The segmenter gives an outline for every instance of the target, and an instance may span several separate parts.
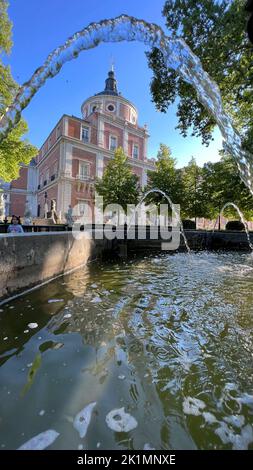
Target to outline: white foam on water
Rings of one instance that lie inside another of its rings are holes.
[[[69,313],[65,314],[63,318],[70,318],[73,316]]]
[[[230,424],[234,425],[236,427],[240,428],[244,425],[245,419],[243,415],[232,415],[228,417],[223,418],[225,419],[223,420]]]
[[[189,396],[184,399],[183,405],[183,409],[184,413],[189,415],[193,415],[197,416],[202,414],[202,411],[205,407],[206,406],[204,402],[201,400]]]
[[[156,449],[149,444],[150,443],[145,443],[144,446],[143,450],[154,450]]]
[[[231,443],[234,435],[230,429],[229,429],[227,424],[223,422],[221,422],[219,427],[215,430],[215,434],[219,436],[222,442],[225,444]]]
[[[86,434],[90,423],[93,410],[96,405],[96,401],[86,406],[78,413],[74,419],[73,424],[74,427],[78,432],[81,438],[85,437]]]
[[[28,324],[28,326],[30,329],[34,329],[38,327],[38,324],[34,322],[32,322]]]
[[[249,395],[248,393],[243,393],[241,397],[237,399],[238,402],[242,404],[253,404],[253,395]]]
[[[59,435],[59,433],[54,430],[50,429],[37,435],[19,447],[18,450],[43,450],[45,449],[53,443]]]
[[[118,378],[118,379],[123,380],[125,379],[125,375],[121,374],[123,375],[119,375]]]
[[[253,442],[253,432],[252,425],[248,424],[242,428],[241,433],[242,434],[235,434],[228,426],[225,422],[221,422],[219,427],[215,430],[215,432],[220,438],[224,444],[228,444],[231,443],[232,445],[232,449],[235,450],[247,450],[249,445],[249,444]]]
[[[233,441],[233,449],[236,450],[247,450],[249,445],[249,444],[253,442],[253,430],[251,425],[249,424],[242,428],[241,435],[236,434]]]
[[[138,424],[135,418],[129,414],[125,412],[124,407],[121,408],[112,410],[107,414],[106,418],[106,422],[109,428],[116,432],[128,432],[134,429],[138,426]]]
[[[212,424],[218,422],[215,416],[211,413],[207,412],[203,412],[202,414],[205,420],[208,424]]]
[[[64,302],[64,299],[49,299],[48,302],[49,303]]]

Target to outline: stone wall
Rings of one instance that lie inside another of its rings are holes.
[[[102,255],[103,251],[109,248],[110,241],[104,240],[90,240],[83,237],[77,240],[73,237],[71,232],[48,233],[26,233],[22,235],[5,234],[0,236],[0,298],[5,298],[56,276],[83,265],[98,256]]]
[[[223,231],[217,232],[205,231],[185,230],[185,233],[190,249],[194,251],[207,250],[236,251],[251,251],[249,245],[245,231]],[[154,240],[147,239],[147,240],[136,239],[127,241],[127,253],[134,252],[146,253],[154,251],[161,251],[162,239]],[[179,251],[185,250],[185,244],[182,236],[181,235]],[[251,231],[250,236],[251,243],[253,244],[253,234]],[[126,241],[119,242],[120,245],[126,245]]]

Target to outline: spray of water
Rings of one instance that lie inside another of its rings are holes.
[[[182,221],[178,213],[175,209],[171,199],[170,198],[166,193],[159,189],[154,188],[146,192],[135,208],[134,212],[131,218],[130,222],[128,226],[127,233],[128,234],[134,220],[135,220],[135,216],[138,211],[138,210],[148,195],[152,193],[158,193],[165,197],[169,204],[174,214],[181,233],[183,237],[185,245],[189,254],[191,251],[188,244],[183,227]]]
[[[225,209],[230,206],[234,208],[237,212],[240,218],[240,219],[244,226],[248,242],[250,249],[253,250],[253,244],[251,243],[249,231],[247,223],[242,213],[236,204],[232,203],[233,202],[229,202],[225,204],[221,210],[219,215],[216,220],[215,223],[213,230],[213,234],[214,232],[216,227],[219,219],[223,214]]]
[[[223,136],[225,149],[235,158],[242,179],[253,195],[253,156],[242,149],[240,136],[233,126],[232,121],[224,111],[218,86],[203,69],[199,59],[181,38],[172,39],[166,36],[161,28],[156,25],[126,15],[122,15],[116,18],[93,23],[81,31],[76,33],[61,46],[57,48],[49,55],[44,64],[35,71],[30,80],[21,86],[17,95],[13,102],[0,117],[0,141],[6,137],[10,131],[20,120],[22,110],[27,106],[37,91],[44,85],[48,78],[51,78],[58,74],[64,64],[69,61],[78,57],[81,51],[93,48],[104,42],[139,41],[150,47],[156,47],[161,50],[168,68],[176,71],[182,79],[192,85],[196,91],[199,100],[212,115],[215,119]]]

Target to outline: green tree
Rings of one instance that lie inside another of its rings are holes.
[[[0,143],[0,178],[6,181],[10,181],[18,177],[20,163],[28,164],[32,158],[36,155],[37,151],[36,147],[32,146],[27,140],[23,140],[23,135],[28,131],[28,127],[25,121],[21,120],[15,129],[11,131],[7,138]],[[12,45],[11,34],[12,26],[7,13],[8,4],[6,0],[0,0],[0,115],[3,114],[6,108],[12,101],[18,89],[18,86],[12,77],[10,67],[5,65],[2,59],[4,55],[10,53]]]
[[[188,165],[181,169],[182,189],[183,187],[181,213],[184,218],[191,218],[204,217],[205,215],[206,207],[205,200],[203,196],[202,186],[203,184],[203,173],[202,169],[197,165],[196,160],[192,157]]]
[[[213,219],[217,217],[224,204],[228,202],[234,202],[240,209],[243,213],[246,219],[250,220],[253,215],[253,199],[251,194],[240,178],[236,168],[236,164],[230,155],[224,155],[219,162],[205,164],[203,169],[201,189],[204,202],[205,200],[205,217]],[[227,208],[225,214],[228,218],[238,218],[238,215],[233,208]]]
[[[157,188],[166,193],[171,199],[174,204],[180,204],[182,201],[182,184],[180,175],[180,171],[176,169],[176,159],[172,156],[171,151],[169,147],[161,143],[160,148],[157,155],[157,159],[155,163],[155,170],[148,171],[148,182],[146,190]],[[163,196],[158,193],[151,193],[147,199],[147,202],[152,202],[156,204],[169,202]]]
[[[253,95],[252,85],[253,75],[252,47],[245,32],[247,14],[245,10],[245,0],[167,0],[164,5],[163,14],[166,19],[166,24],[173,37],[183,37],[196,55],[201,59],[203,67],[217,83],[220,88],[225,109],[233,118],[237,127],[244,137],[244,146],[252,151],[253,137],[253,122],[252,117]],[[216,123],[214,119],[199,102],[195,91],[192,86],[183,81],[176,72],[167,68],[161,52],[155,48],[148,56],[149,65],[153,71],[153,78],[151,84],[151,89],[153,100],[159,110],[165,112],[170,104],[178,97],[177,105],[178,127],[184,137],[190,132],[196,136],[201,136],[204,144],[208,144],[212,137],[212,133]]]
[[[140,192],[138,176],[132,173],[131,168],[127,162],[127,158],[122,148],[120,146],[115,152],[113,160],[112,158],[107,165],[102,178],[96,180],[95,188],[98,194],[103,197],[104,208],[105,207],[110,204],[120,204],[126,212],[127,204],[137,204]]]

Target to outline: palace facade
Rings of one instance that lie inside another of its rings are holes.
[[[113,156],[116,148],[122,146],[134,173],[138,175],[142,188],[147,184],[147,170],[154,169],[154,160],[147,159],[147,144],[149,135],[146,126],[142,127],[138,125],[138,112],[135,106],[118,92],[113,69],[108,74],[103,91],[92,96],[84,101],[81,107],[81,118],[67,115],[63,115],[43,144],[36,158],[32,160],[29,166],[21,166],[19,178],[9,185],[5,185],[6,203],[6,215],[16,214],[23,217],[26,201],[28,201],[34,217],[44,218],[45,200],[49,208],[53,201],[56,205],[56,211],[63,219],[68,210],[69,204],[73,208],[78,208],[77,213],[83,214],[87,203],[92,209],[94,200],[94,187],[95,179],[101,177],[107,164]]]

